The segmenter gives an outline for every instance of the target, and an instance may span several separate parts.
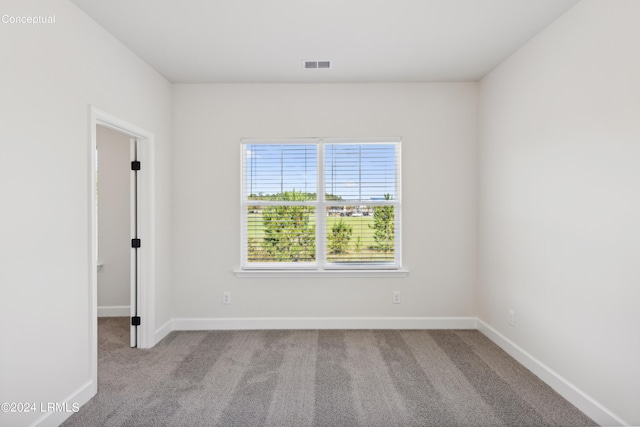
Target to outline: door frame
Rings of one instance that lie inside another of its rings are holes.
[[[90,238],[89,247],[90,281],[89,292],[90,356],[92,360],[91,367],[91,377],[97,391],[97,220],[96,180],[97,168],[97,158],[96,154],[97,134],[96,127],[100,125],[120,132],[138,141],[137,155],[142,167],[138,175],[138,236],[143,242],[138,254],[138,314],[141,318],[141,324],[138,328],[138,348],[149,348],[154,345],[155,303],[154,275],[155,269],[155,241],[154,237],[155,223],[154,192],[154,134],[148,131],[90,105],[89,110],[89,127],[90,131],[89,144],[89,199],[90,203],[89,212]]]

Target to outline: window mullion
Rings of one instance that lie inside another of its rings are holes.
[[[324,144],[321,138],[317,151],[317,158],[318,162],[317,167],[317,188],[316,221],[316,260],[319,269],[322,269],[326,261],[326,212],[325,193],[324,170]]]

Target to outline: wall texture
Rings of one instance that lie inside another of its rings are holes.
[[[170,244],[170,157],[171,91],[169,83],[66,0],[39,1],[26,0],[19,2],[3,2],[2,13],[17,16],[57,15],[55,24],[26,25],[0,24],[0,51],[2,55],[0,70],[0,140],[3,148],[0,157],[0,181],[2,185],[2,206],[0,226],[0,280],[3,295],[0,299],[0,402],[61,402],[90,387],[89,298],[90,261],[89,257],[90,159],[89,104],[156,134],[156,240],[157,244],[156,317],[160,325],[170,317],[168,288],[171,280]],[[27,425],[48,414],[38,413],[0,414],[0,425]],[[64,414],[49,415],[50,423],[56,423]]]
[[[130,138],[124,134],[102,126],[97,127],[98,169],[98,259],[102,264],[97,275],[97,300],[99,315],[122,315],[129,316],[131,269],[131,253],[130,242],[131,236],[130,183]]]
[[[640,2],[629,0],[583,0],[484,79],[480,85],[480,147],[479,228],[480,234],[479,317],[627,423],[640,425],[640,351],[638,305],[640,298],[640,113],[640,57],[638,46],[640,38]],[[516,328],[507,325],[507,309],[516,311]]]
[[[175,270],[174,313],[175,318],[318,317],[438,317],[475,315],[476,228],[476,83],[439,84],[222,85],[175,85],[174,90],[174,254]],[[276,279],[236,278],[231,272],[240,266],[240,140],[244,137],[314,137],[402,136],[403,214],[403,246],[404,266],[411,271],[408,278],[339,279],[335,278]],[[397,306],[391,303],[392,290],[401,290],[403,302]],[[221,305],[222,291],[232,292],[232,305]]]

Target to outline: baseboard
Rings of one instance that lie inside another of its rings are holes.
[[[476,317],[397,317],[363,318],[270,318],[179,318],[173,319],[172,330],[246,330],[269,329],[477,329]]]
[[[588,416],[602,426],[607,426],[630,425],[550,368],[480,319],[477,318],[478,330],[486,336],[524,366],[536,375],[543,381]]]
[[[175,320],[171,319],[170,320],[165,323],[165,324],[155,331],[153,339],[154,339],[154,341],[150,347],[154,346],[167,336],[168,334],[174,330],[174,321]]]
[[[68,397],[61,402],[57,402],[57,408],[51,412],[47,412],[37,419],[30,427],[56,427],[63,423],[67,419],[76,412],[94,396],[97,392],[97,385],[92,381],[88,381]]]
[[[129,317],[131,312],[130,306],[98,306],[98,317]]]

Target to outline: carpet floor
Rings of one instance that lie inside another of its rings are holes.
[[[128,318],[100,318],[99,323],[98,394],[65,422],[64,426],[362,426],[370,427],[415,426],[592,426],[596,424],[479,332],[474,330],[277,330],[173,332],[152,349],[132,349],[128,347]]]

